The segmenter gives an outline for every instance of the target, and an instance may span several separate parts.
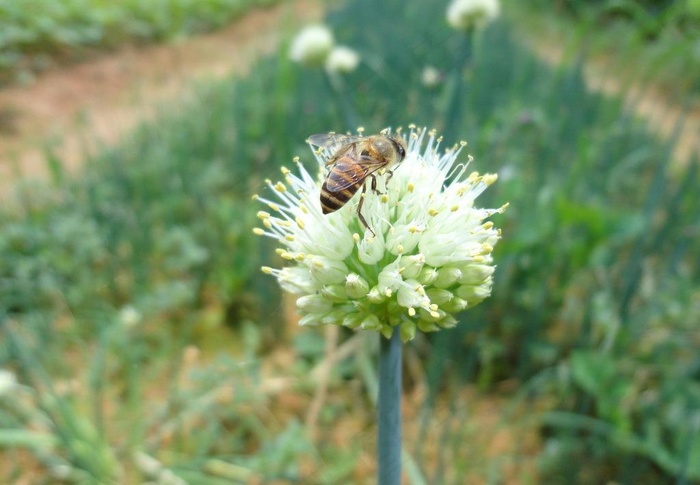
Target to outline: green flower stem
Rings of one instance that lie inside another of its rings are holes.
[[[464,40],[457,55],[455,67],[452,73],[452,90],[447,107],[447,112],[445,118],[446,123],[444,133],[445,139],[450,143],[454,143],[460,141],[455,139],[457,135],[463,128],[461,123],[464,111],[462,107],[466,82],[464,78],[465,71],[470,65],[472,61],[473,41],[474,31],[471,29],[464,34]]]
[[[379,378],[378,415],[378,485],[399,485],[401,480],[401,369],[402,343],[399,330],[395,330],[389,340],[380,335]]]
[[[362,125],[360,117],[355,109],[352,101],[350,98],[348,90],[345,88],[343,80],[340,75],[324,71],[324,76],[334,95],[333,98],[338,104],[338,109],[346,124],[348,130],[353,130]]]

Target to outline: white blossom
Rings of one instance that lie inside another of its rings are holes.
[[[357,208],[361,195],[357,194],[343,207],[328,215],[323,215],[320,203],[320,184],[330,152],[324,149],[312,150],[317,162],[312,171],[322,177],[314,176],[296,159],[298,175],[283,167],[285,182],[266,181],[272,198],[255,197],[270,209],[257,213],[263,226],[255,229],[255,233],[276,239],[280,246],[277,253],[290,264],[282,269],[264,267],[263,271],[276,277],[283,289],[298,295],[297,308],[302,317],[299,324],[315,326],[330,324],[379,331],[388,337],[397,326],[404,341],[412,339],[418,331],[433,331],[454,326],[457,322],[453,314],[477,304],[490,294],[494,269],[492,251],[501,234],[487,218],[506,209],[507,204],[498,209],[475,208],[475,199],[498,177],[467,172],[468,163],[456,163],[465,143],[443,151],[435,133],[411,127],[404,139],[407,143],[406,157],[386,184],[386,176],[378,176],[377,191],[367,190],[362,212],[372,230],[366,229],[358,219]]]
[[[130,305],[127,305],[120,310],[119,315],[119,321],[123,326],[127,328],[131,328],[136,326],[140,323],[142,319],[142,315],[137,309]]]
[[[500,13],[500,6],[498,0],[453,0],[447,10],[447,20],[450,26],[458,30],[466,31],[475,28],[481,28],[491,21],[498,17]]]
[[[17,379],[15,373],[9,370],[5,369],[0,369],[0,397],[10,394],[17,386]]]
[[[433,66],[424,66],[421,77],[421,81],[423,85],[429,88],[435,87],[441,83],[443,78],[442,73],[438,69]]]
[[[289,55],[292,60],[308,66],[323,66],[334,45],[333,33],[325,25],[312,25],[303,29],[293,40],[290,49]]]
[[[359,54],[351,48],[344,46],[338,46],[333,48],[326,59],[325,68],[330,72],[348,73],[354,71],[358,66],[360,59]]]

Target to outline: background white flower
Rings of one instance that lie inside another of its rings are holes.
[[[360,59],[359,54],[351,48],[344,46],[338,46],[333,48],[329,54],[325,64],[326,69],[330,72],[348,73],[354,71],[358,66]]]
[[[333,34],[330,29],[323,25],[312,25],[303,29],[293,40],[290,49],[290,57],[293,61],[301,63],[308,66],[323,66],[334,44]]]
[[[5,369],[0,369],[0,397],[8,394],[12,392],[17,385],[17,379],[15,373],[9,370]]]
[[[299,295],[297,303],[302,325],[334,324],[380,331],[387,337],[399,326],[403,341],[411,340],[417,331],[433,331],[454,326],[457,322],[453,314],[478,303],[490,295],[494,268],[491,253],[501,234],[486,218],[505,209],[477,209],[474,205],[475,198],[496,180],[496,176],[467,173],[467,164],[455,162],[464,145],[440,152],[436,133],[412,128],[407,137],[408,146],[405,160],[396,169],[387,187],[384,177],[378,177],[378,193],[367,192],[362,213],[377,237],[360,224],[356,212],[359,195],[331,215],[323,215],[321,210],[319,177],[312,175],[297,161],[299,176],[284,168],[285,182],[267,183],[279,201],[256,197],[271,210],[258,212],[264,227],[255,229],[256,233],[277,239],[281,246],[276,252],[291,264],[283,269],[263,268],[264,272],[275,275],[283,289]],[[318,170],[322,172],[330,154],[325,150],[313,150]]]
[[[468,30],[472,28],[481,28],[491,21],[498,17],[500,13],[500,6],[498,0],[454,0],[449,6],[447,12],[447,20],[450,26],[459,30]]]
[[[134,307],[130,305],[126,305],[120,310],[119,315],[119,322],[125,327],[129,328],[134,327],[140,323],[142,319],[141,313]]]
[[[421,81],[423,85],[429,88],[435,87],[442,82],[443,75],[438,69],[433,66],[424,66],[421,76]]]

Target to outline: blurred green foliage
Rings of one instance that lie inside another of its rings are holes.
[[[25,77],[51,63],[52,58],[78,58],[96,50],[111,49],[129,43],[138,43],[167,40],[190,34],[207,31],[225,25],[251,9],[276,4],[277,0],[150,0],[146,2],[133,0],[0,0],[0,85]]]
[[[442,1],[426,9],[423,2],[353,0],[328,13],[327,21],[338,41],[358,51],[363,61],[355,72],[340,77],[290,63],[283,49],[260,60],[247,77],[199,87],[183,107],[166,109],[155,123],[143,125],[121,144],[92,158],[81,177],[71,181],[55,165],[52,188],[20,190],[14,210],[0,210],[0,315],[4,317],[0,363],[17,369],[28,404],[22,412],[7,397],[0,401],[1,445],[28,448],[51,473],[74,473],[74,482],[120,477],[141,452],[161,465],[141,468],[138,476],[153,479],[167,470],[193,483],[227,483],[223,477],[304,480],[297,463],[302,456],[320,466],[319,484],[347,480],[357,452],[307,443],[298,423],[266,418],[269,396],[259,392],[261,352],[270,333],[279,335],[279,296],[271,278],[259,276],[258,267],[275,257],[271,246],[251,233],[258,205],[249,200],[252,193],[266,194],[263,181],[298,154],[304,164],[312,160],[304,141],[311,132],[354,130],[359,122],[370,132],[413,122],[445,132],[447,146],[466,138],[474,170],[499,173],[500,179],[480,198],[479,205],[495,207],[510,201],[510,209],[494,221],[504,232],[495,254],[498,265],[492,297],[465,314],[460,326],[418,343],[432,390],[421,419],[428,424],[437,393],[454,393],[467,380],[488,391],[504,381],[517,382],[517,398],[549,403],[534,416],[546,442],[540,459],[543,483],[649,483],[674,483],[700,479],[699,320],[700,316],[699,160],[675,166],[670,155],[675,140],[660,141],[616,99],[588,91],[579,65],[548,67],[525,49],[507,22],[498,22],[473,37],[447,29]],[[206,327],[212,317],[240,327],[243,357],[193,366],[182,347],[209,331],[223,340],[221,327]],[[425,472],[429,483],[458,483],[470,461],[455,451],[458,460],[448,466],[441,459]],[[444,451],[462,449],[465,427],[444,423]],[[57,384],[71,378],[87,383],[81,392],[62,392]],[[421,74],[428,65],[441,73],[438,84],[424,85]],[[306,376],[309,364],[300,358],[289,374]],[[234,401],[215,398],[226,387],[236,388]],[[105,417],[103,402],[121,409]],[[97,458],[85,461],[84,443]],[[77,377],[74,362],[88,362]],[[414,454],[427,454],[420,439]],[[226,309],[211,317],[211,308]]]
[[[560,0],[556,2],[530,0],[525,2],[512,2],[512,15],[521,18],[531,31],[546,32],[566,39],[560,44],[582,46],[591,54],[609,64],[611,74],[633,85],[644,83],[648,78],[664,89],[667,96],[680,104],[687,102],[688,93],[696,103],[700,92],[700,0],[665,0],[661,1],[615,0]]]

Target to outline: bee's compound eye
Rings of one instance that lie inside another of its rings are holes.
[[[394,137],[391,137],[390,139],[393,145],[393,147],[398,153],[400,157],[400,159],[403,159],[406,155],[404,146],[401,140]]]

